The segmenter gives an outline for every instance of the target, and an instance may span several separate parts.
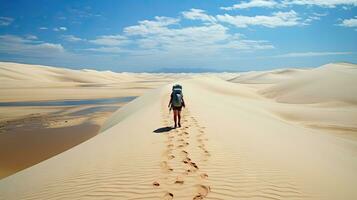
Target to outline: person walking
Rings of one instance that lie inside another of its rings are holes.
[[[180,127],[181,127],[181,113],[182,107],[185,107],[185,103],[183,98],[182,87],[181,85],[177,84],[172,87],[172,92],[170,96],[170,99],[168,107],[173,110],[173,114],[174,122],[175,123],[174,128]]]

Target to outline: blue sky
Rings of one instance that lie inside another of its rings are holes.
[[[89,68],[101,70],[124,71],[150,71],[162,68],[200,68],[220,70],[235,70],[239,71],[260,70],[284,67],[306,67],[317,66],[331,62],[350,62],[357,63],[357,0],[262,0],[228,1],[207,0],[203,1],[172,0],[168,1],[150,0],[137,1],[128,0],[76,1],[40,0],[32,1],[0,0],[0,60],[76,68]]]

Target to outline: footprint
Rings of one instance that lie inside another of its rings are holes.
[[[181,177],[177,177],[175,182],[173,183],[177,184],[181,184],[181,186],[184,182],[183,178]]]
[[[184,159],[190,162],[191,160],[191,158],[187,157]]]
[[[165,150],[162,154],[162,156],[167,156],[171,154],[172,152],[172,150],[170,149]]]
[[[203,179],[207,179],[208,177],[209,176],[205,173],[201,173],[203,174],[200,174],[200,177]]]
[[[168,158],[170,160],[174,159],[176,157],[173,155],[169,155]]]
[[[204,141],[204,139],[200,138],[199,138],[196,140],[200,143],[203,143]]]
[[[167,192],[166,192],[163,197],[164,200],[172,200],[174,196],[173,193]]]
[[[187,151],[183,150],[182,149],[181,154],[186,157],[187,157],[188,153]]]
[[[199,200],[203,199],[207,196],[211,189],[209,186],[201,185],[196,186],[198,187],[197,192],[198,194],[192,199],[195,200]]]
[[[170,167],[169,166],[166,161],[162,161],[160,165],[163,170],[166,171],[172,171],[174,170]]]
[[[155,187],[159,187],[160,186],[159,182],[155,181],[153,183],[154,188]]]
[[[195,169],[199,169],[199,168],[195,162],[190,162],[190,165],[194,167]]]
[[[205,198],[201,195],[200,194],[196,195],[193,199],[194,200],[203,200]]]

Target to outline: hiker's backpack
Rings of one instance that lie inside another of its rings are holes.
[[[183,101],[182,86],[177,84],[173,86],[172,91],[172,106],[176,107],[180,107],[183,106]]]

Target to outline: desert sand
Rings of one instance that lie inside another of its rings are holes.
[[[127,74],[134,79],[150,81],[154,79],[171,79],[168,84],[157,85],[155,89],[148,90],[142,95],[121,108],[105,121],[101,128],[101,133],[74,147],[45,161],[0,180],[0,199],[233,199],[357,199],[357,137],[357,66],[345,63],[337,63],[309,69],[282,69],[265,72],[251,72],[236,74],[164,75],[141,74],[139,75]],[[171,88],[173,82],[182,84],[187,107],[183,111],[183,128],[171,129],[172,121],[167,105]],[[22,97],[8,88],[5,97],[1,96],[2,100],[12,101]],[[113,90],[108,88],[99,93],[104,96],[113,95]],[[90,97],[92,90],[75,95]],[[54,92],[59,97],[63,94]],[[44,96],[38,99],[48,99]]]
[[[101,72],[92,70],[73,70],[62,68],[4,62],[0,62],[0,162],[0,179],[38,163],[85,141],[99,133],[100,127],[110,115],[128,102],[119,102],[115,101],[109,104],[94,103],[83,105],[51,105],[44,106],[44,103],[50,103],[68,101],[88,101],[102,99],[122,98],[139,96],[148,90],[173,81],[173,75],[138,74],[128,73]],[[36,106],[3,106],[4,103],[29,103],[34,102]]]

